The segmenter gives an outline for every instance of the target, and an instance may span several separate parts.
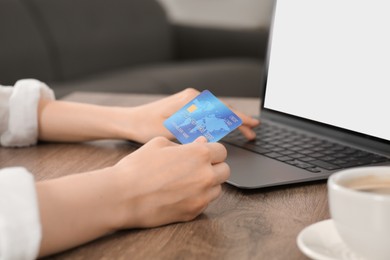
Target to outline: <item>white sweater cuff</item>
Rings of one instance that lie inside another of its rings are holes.
[[[24,79],[16,82],[11,96],[9,102],[9,112],[8,125],[7,129],[1,137],[0,141],[2,146],[13,146],[17,147],[33,145],[36,144],[38,137],[38,103],[41,98],[55,100],[54,92],[45,84],[37,80],[31,79]]]
[[[33,177],[26,169],[19,167],[7,168],[0,170],[0,259],[16,259],[20,260],[35,259],[38,255],[41,239],[41,228],[35,184]]]

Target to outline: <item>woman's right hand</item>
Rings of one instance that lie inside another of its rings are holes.
[[[225,161],[227,154],[225,147],[218,143],[207,143],[204,137],[197,139],[194,143],[183,145],[176,144],[163,137],[156,137],[134,152],[125,157],[113,166],[79,174],[71,174],[60,178],[41,181],[36,184],[37,195],[42,232],[42,237],[39,255],[44,256],[71,248],[117,230],[126,228],[153,227],[171,223],[191,220],[203,212],[209,203],[218,197],[221,192],[221,184],[229,178],[230,170]]]
[[[119,199],[119,225],[117,229],[139,227],[153,227],[175,222],[189,221],[193,219],[205,210],[208,204],[219,196],[221,192],[221,184],[227,180],[230,174],[229,166],[224,162],[228,153],[221,143],[207,143],[205,138],[198,139],[194,143],[182,145],[174,143],[163,137],[158,137],[153,139],[136,151],[127,156],[117,163],[112,169],[117,181]]]

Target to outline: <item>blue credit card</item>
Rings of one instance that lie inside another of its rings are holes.
[[[208,90],[205,90],[201,93],[173,115],[164,121],[164,126],[183,144],[192,142],[200,136],[205,136],[209,142],[216,142],[234,130],[242,124],[242,120]]]

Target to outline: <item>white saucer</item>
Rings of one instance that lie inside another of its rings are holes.
[[[311,225],[303,229],[299,234],[297,238],[297,243],[300,250],[307,256],[312,259],[319,260],[364,260],[364,259],[354,254],[344,243],[341,239],[334,225],[333,220],[329,219]]]

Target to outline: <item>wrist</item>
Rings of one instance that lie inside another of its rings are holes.
[[[124,193],[128,187],[118,172],[114,166],[97,171],[99,172],[95,172],[100,175],[101,181],[104,185],[104,190],[102,190],[102,194],[106,197],[104,205],[102,205],[102,209],[101,213],[103,213],[104,225],[109,232],[120,230],[124,228],[124,220],[126,217],[129,222],[129,217],[126,213],[126,199]]]
[[[142,205],[142,195],[137,184],[137,179],[136,175],[132,173],[132,169],[123,165],[117,164],[111,168],[111,172],[110,179],[112,181],[115,192],[116,197],[115,208],[115,219],[111,222],[115,230],[119,230],[123,229],[140,227],[140,225],[142,218],[140,209]]]
[[[39,112],[39,139],[47,141],[87,141],[101,139],[131,139],[133,135],[131,124],[133,122],[138,122],[132,119],[133,115],[132,108],[111,107],[61,101],[54,101],[46,104],[42,103]]]
[[[136,140],[137,133],[136,132],[136,122],[137,122],[135,118],[136,116],[134,112],[134,108],[113,107],[109,109],[111,109],[112,113],[110,113],[110,117],[106,121],[110,124],[107,125],[109,138],[119,139],[132,140]]]
[[[56,179],[36,183],[42,229],[42,237],[40,253],[41,256],[64,250],[110,233],[121,228],[121,219],[119,214],[122,212],[121,201],[118,195],[118,187],[117,183],[113,177],[113,170],[111,166],[100,170],[78,174],[71,175]]]

